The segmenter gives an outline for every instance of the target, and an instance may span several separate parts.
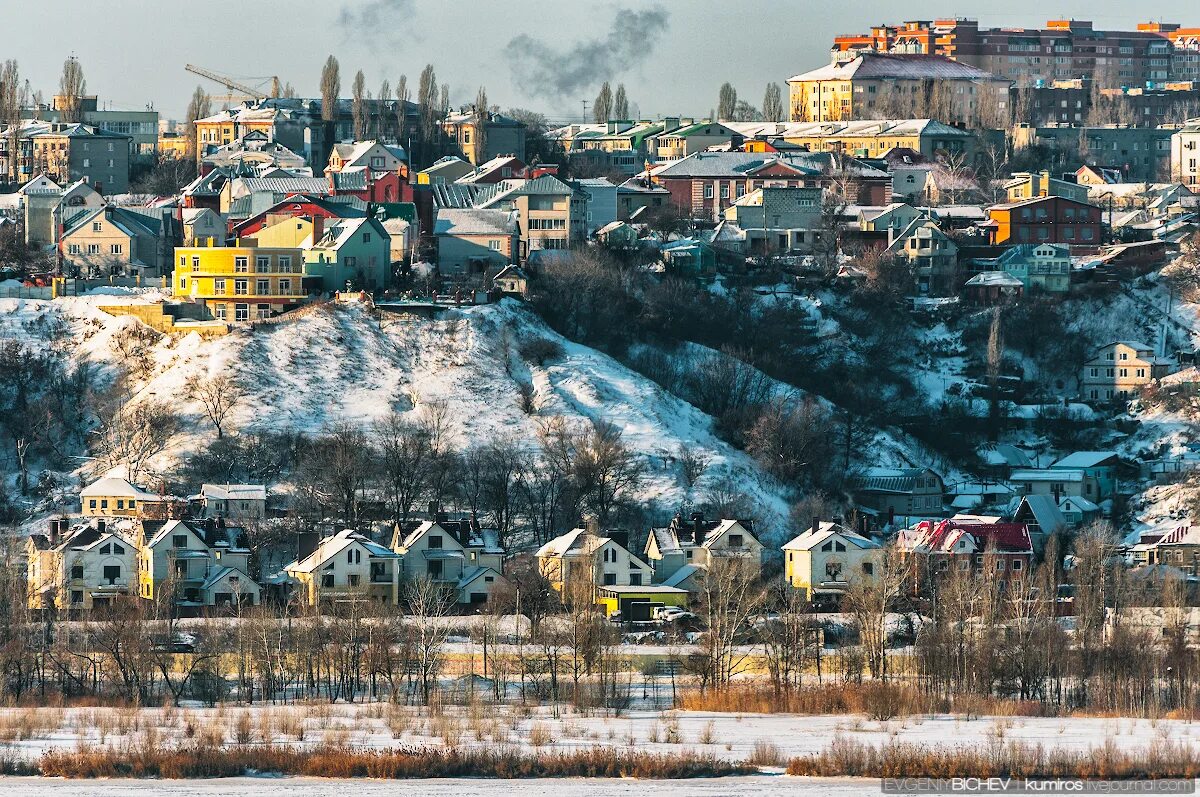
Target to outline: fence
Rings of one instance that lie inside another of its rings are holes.
[[[61,296],[76,296],[83,295],[98,288],[146,288],[161,289],[168,287],[165,278],[159,277],[146,278],[136,277],[110,277],[92,279],[56,278],[51,285],[37,286],[19,284],[17,280],[10,280],[0,284],[0,298],[43,299],[52,299]]]

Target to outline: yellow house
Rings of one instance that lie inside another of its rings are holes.
[[[158,149],[160,158],[173,157],[182,159],[188,157],[190,144],[188,135],[177,132],[161,132],[158,138]]]
[[[1080,371],[1080,391],[1085,401],[1100,402],[1129,399],[1137,395],[1142,388],[1153,381],[1169,374],[1173,363],[1169,359],[1157,355],[1155,348],[1144,343],[1133,341],[1118,341],[1100,347]]]
[[[82,514],[89,517],[137,517],[142,502],[158,502],[161,497],[139,487],[124,479],[114,477],[102,478],[80,491]]]
[[[313,221],[306,217],[289,217],[283,216],[272,222],[268,216],[268,224],[255,233],[252,240],[257,247],[274,248],[304,249],[311,245],[311,240],[313,233]]]
[[[785,579],[790,586],[803,592],[806,599],[815,602],[837,601],[854,579],[873,579],[880,564],[881,546],[876,542],[832,522],[819,522],[816,528],[811,528],[781,547],[785,554]]]
[[[263,319],[298,306],[307,295],[302,284],[304,269],[303,252],[297,248],[246,246],[239,240],[235,246],[217,246],[215,239],[208,239],[207,245],[175,248],[175,271],[171,282],[176,296],[204,304],[217,320],[238,322]]]
[[[546,543],[536,553],[539,571],[556,591],[567,594],[591,591],[598,596],[598,589],[605,587],[644,587],[651,584],[652,568],[645,562],[631,553],[625,546],[625,533],[610,532],[610,536],[602,536],[594,522],[590,520],[586,528],[577,528]]]
[[[286,566],[284,572],[297,583],[297,596],[306,605],[316,605],[327,600],[371,600],[396,605],[399,601],[403,555],[386,547],[351,529],[321,539],[314,549]]]

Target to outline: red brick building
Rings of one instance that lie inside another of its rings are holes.
[[[1031,243],[1056,243],[1081,246],[1099,246],[1102,241],[1101,209],[1093,205],[1057,196],[1049,196],[993,206],[988,211],[990,219],[982,225],[989,232],[992,245]]]

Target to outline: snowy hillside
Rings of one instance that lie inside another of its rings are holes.
[[[165,471],[215,435],[197,405],[184,399],[184,382],[193,375],[231,373],[247,394],[233,413],[230,429],[316,432],[340,421],[364,426],[393,411],[417,415],[425,405],[440,401],[448,410],[451,436],[460,449],[504,434],[535,445],[539,424],[557,415],[577,425],[593,420],[610,420],[622,430],[623,440],[647,465],[636,498],[670,513],[686,502],[699,502],[718,484],[730,482],[749,499],[769,538],[782,536],[788,509],[781,489],[746,456],[713,435],[711,418],[605,355],[561,338],[521,305],[507,301],[499,305],[450,310],[433,320],[385,314],[381,322],[358,304],[323,308],[293,320],[203,341],[197,334],[162,336],[149,343],[152,362],[141,379],[134,380],[132,402],[152,398],[165,399],[185,413],[187,423],[154,467]],[[123,330],[140,322],[103,313],[97,306],[122,301],[110,295],[51,301],[0,300],[0,337],[16,337],[41,346],[49,338],[75,361],[89,361],[102,371],[116,375]],[[516,352],[522,340],[545,338],[559,343],[565,355],[541,366],[526,364]],[[682,444],[700,452],[709,461],[705,472],[688,488],[677,454]],[[533,413],[524,412],[520,383],[533,384]]]

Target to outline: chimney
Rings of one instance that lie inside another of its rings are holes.
[[[470,515],[470,531],[473,533],[477,533],[480,531],[481,527],[478,521],[476,512],[472,511]]]
[[[438,524],[442,524],[447,523],[449,519],[447,513],[443,511],[437,511],[434,518]]]
[[[703,539],[703,529],[704,515],[700,512],[696,512],[691,514],[692,526],[692,543],[699,544]]]
[[[96,524],[97,532],[104,533],[106,529],[106,521],[103,519],[99,519]]]
[[[812,518],[812,523],[811,528],[814,534],[820,530],[820,516],[815,514]]]
[[[865,537],[868,536],[867,521],[867,516],[864,514],[860,516],[859,523],[859,530],[861,535]]]
[[[428,504],[427,514],[430,520],[435,520],[438,513],[438,502],[431,500]]]
[[[312,236],[312,241],[315,246],[323,237],[324,218],[318,214],[314,214],[311,219],[313,231]]]
[[[596,517],[592,516],[584,519],[584,523],[585,533],[589,535],[596,536],[600,536],[600,530],[598,520]]]
[[[302,561],[314,552],[317,546],[319,539],[319,535],[315,532],[301,532],[297,534],[297,561]]]
[[[57,546],[60,538],[60,521],[57,519],[52,519],[49,524],[49,542],[52,547]]]

